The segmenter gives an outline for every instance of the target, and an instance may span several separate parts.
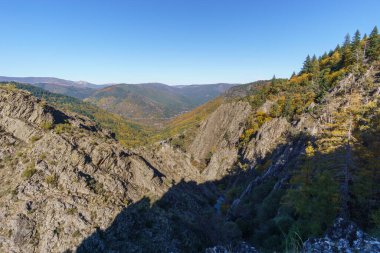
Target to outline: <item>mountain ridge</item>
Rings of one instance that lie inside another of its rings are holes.
[[[56,78],[44,77],[20,77],[20,78],[0,76],[0,80],[5,82],[14,81],[24,83],[28,83],[54,93],[62,94],[84,100],[94,104],[112,113],[115,113],[129,120],[142,124],[162,128],[167,121],[178,115],[191,110],[200,105],[222,94],[227,90],[236,84],[219,83],[215,84],[172,85],[172,86],[161,83],[146,83],[130,84],[124,83],[105,85],[97,85],[86,82],[79,81],[79,82]]]

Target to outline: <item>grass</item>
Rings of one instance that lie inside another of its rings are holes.
[[[71,125],[67,123],[63,123],[65,124],[58,124],[56,125],[54,130],[57,134],[61,134],[65,132],[70,132],[71,128]]]
[[[48,121],[43,121],[45,122],[41,123],[41,128],[45,130],[49,130],[53,128],[53,123]]]
[[[34,163],[33,165],[31,164],[23,171],[22,176],[22,177],[28,179],[32,177],[37,171],[35,168]]]
[[[68,215],[72,215],[76,214],[78,210],[77,209],[76,207],[73,207],[68,209],[67,208],[66,212]]]
[[[32,136],[30,139],[31,142],[34,143],[41,139],[41,136]]]

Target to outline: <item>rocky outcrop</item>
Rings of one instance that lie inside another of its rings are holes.
[[[276,118],[264,123],[263,125],[258,131],[255,138],[254,138],[249,142],[244,151],[244,158],[250,161],[254,161],[258,160],[263,159],[275,149],[279,145],[286,142],[286,138],[285,134],[289,131],[291,126],[285,118]]]
[[[208,180],[221,178],[234,163],[237,160],[238,150],[236,146],[243,131],[247,118],[251,112],[251,106],[246,102],[233,102],[231,103],[223,104],[204,121],[202,123],[195,138],[190,147],[189,153],[197,160],[201,161],[207,159],[208,164],[203,173],[204,178]]]
[[[340,252],[348,253],[355,252],[369,253],[376,252],[380,252],[380,241],[370,236],[361,230],[353,223],[338,217],[333,226],[326,233],[322,238],[318,238],[310,239],[305,242],[304,248],[304,252],[309,253],[316,253],[323,252],[327,253]]]
[[[23,252],[62,252],[75,249],[79,242],[98,228],[107,228],[119,212],[125,207],[145,196],[156,198],[164,193],[170,185],[171,178],[166,175],[171,167],[164,172],[160,172],[145,159],[143,154],[124,149],[107,132],[100,129],[93,123],[84,117],[59,111],[44,104],[44,102],[33,97],[28,93],[8,88],[0,88],[0,149],[0,225],[0,251]]]
[[[248,102],[226,102],[205,119],[195,131],[195,138],[185,144],[187,152],[174,148],[166,141],[133,150],[124,149],[113,137],[112,133],[99,128],[95,123],[82,116],[57,110],[24,92],[0,86],[0,251],[21,252],[188,252],[257,252],[253,246],[241,242],[244,235],[257,227],[241,227],[243,218],[249,218],[256,205],[251,197],[258,186],[268,184],[268,192],[286,191],[290,180],[310,140],[317,138],[335,110],[345,105],[343,100],[328,95],[320,111],[308,110],[291,121],[283,117],[270,119],[263,124],[248,143],[239,142],[248,118],[253,112]],[[308,240],[305,245],[306,252],[329,252],[341,251],[378,252],[379,242],[367,235],[350,222],[339,220],[323,238]],[[259,110],[268,113],[273,103],[268,100]]]
[[[143,153],[145,157],[154,167],[159,169],[163,174],[169,174],[174,183],[177,183],[183,180],[188,181],[192,181],[201,182],[203,178],[198,167],[193,164],[191,155],[183,152],[179,149],[176,149],[164,141],[160,143],[149,147],[140,149],[141,153]]]

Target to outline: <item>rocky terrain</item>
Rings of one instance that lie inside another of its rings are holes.
[[[9,252],[227,252],[272,252],[277,251],[300,252],[379,252],[380,242],[376,239],[378,216],[378,149],[380,133],[379,125],[380,69],[379,64],[372,64],[361,72],[350,71],[320,98],[314,96],[312,82],[309,86],[286,80],[266,82],[242,95],[229,95],[197,125],[169,138],[149,145],[128,149],[121,145],[113,133],[83,115],[66,110],[60,110],[11,84],[0,85],[0,251]]]
[[[45,104],[41,101],[24,92],[2,88],[0,97],[1,125],[1,196],[1,244],[4,249],[17,252],[62,252],[71,248],[80,242],[81,238],[89,234],[97,228],[106,228],[121,209],[145,195],[156,199],[171,185],[171,179],[153,167],[140,155],[124,149],[116,142],[108,132],[100,130],[89,120],[77,115],[68,115]]]
[[[311,135],[317,138],[323,131],[326,120],[333,111],[347,103],[348,96],[336,95],[343,89],[357,90],[366,103],[377,103],[379,92],[373,89],[367,93],[359,89],[358,80],[348,78],[335,88],[325,100],[322,110],[313,115],[306,113],[293,123],[282,117],[270,119],[262,124],[257,133],[244,147],[238,145],[249,115],[253,113],[249,103],[240,101],[224,103],[205,120],[201,124],[185,150],[172,147],[170,142],[164,142],[133,150],[126,150],[114,139],[112,133],[102,129],[85,117],[77,114],[60,111],[27,93],[4,85],[0,90],[1,167],[0,171],[1,189],[0,243],[2,250],[16,252],[190,252],[198,251],[213,252],[256,252],[255,248],[243,242],[241,232],[236,222],[239,217],[244,217],[244,206],[254,188],[275,178],[274,190],[284,188],[289,180],[291,165],[300,161]],[[318,252],[322,250],[349,249],[371,252],[378,250],[379,242],[360,231],[353,225],[347,225],[348,232],[336,232],[338,224],[334,226],[323,239],[309,239],[305,245],[306,252]],[[230,201],[231,205],[225,213],[225,219],[213,206],[217,197],[225,194],[236,185],[245,186],[236,197],[222,202]],[[253,169],[269,159],[271,163],[263,174],[257,175]],[[263,104],[257,111],[267,111],[269,102]]]

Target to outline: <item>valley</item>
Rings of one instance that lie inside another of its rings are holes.
[[[76,98],[61,94],[57,94],[35,86],[7,80],[0,85],[0,251],[11,252],[223,252],[241,253],[274,252],[380,252],[380,191],[377,187],[380,181],[379,165],[380,149],[380,35],[375,27],[369,36],[363,36],[357,31],[354,37],[319,57],[307,57],[300,72],[288,78],[276,78],[239,85],[220,84],[199,86],[173,87],[161,84],[115,85],[99,88],[83,100],[80,94]],[[171,118],[162,124],[161,117]]]
[[[95,105],[104,110],[119,115],[125,119],[144,126],[149,126],[158,129],[162,129],[168,121],[183,113],[187,112],[217,97],[235,85],[226,83],[178,86],[171,86],[159,83],[127,84],[113,84],[97,85],[82,81],[78,82],[55,78],[41,77],[8,77],[0,76],[0,82],[17,82],[31,85],[53,93],[59,94],[76,98]]]

